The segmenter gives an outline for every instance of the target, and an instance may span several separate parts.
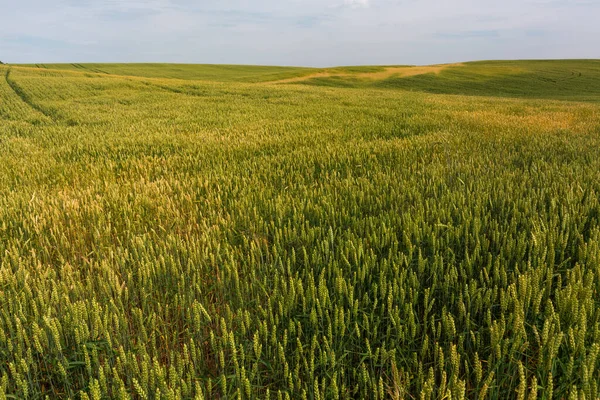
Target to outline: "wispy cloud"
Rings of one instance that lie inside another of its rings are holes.
[[[466,31],[442,32],[437,32],[437,36],[444,38],[450,38],[454,39],[459,38],[490,38],[497,37],[501,34],[496,30],[470,30]]]

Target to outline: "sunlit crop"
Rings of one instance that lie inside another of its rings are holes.
[[[569,94],[569,101],[551,99],[548,91],[532,92],[523,97],[478,93],[434,94],[364,83],[367,87],[344,88],[349,76],[276,84],[256,76],[246,82],[217,82],[108,74],[102,71],[1,66],[0,90],[0,399],[368,399],[557,398],[594,399],[600,396],[600,93]],[[307,71],[272,71],[282,80]],[[406,76],[420,85],[436,76]]]

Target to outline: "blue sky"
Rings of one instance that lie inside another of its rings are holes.
[[[486,59],[558,58],[600,58],[600,0],[298,0],[223,0],[219,1],[165,0],[24,0],[18,1],[0,0],[5,3],[0,9],[0,60],[12,63],[89,62],[164,62],[323,66],[379,64],[427,64]]]

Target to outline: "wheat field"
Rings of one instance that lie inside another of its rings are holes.
[[[600,395],[600,60],[469,63],[397,74],[400,67],[350,67],[325,70],[268,67],[99,64],[0,66],[0,399],[510,399],[599,399]]]

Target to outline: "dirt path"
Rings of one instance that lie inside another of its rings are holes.
[[[274,81],[266,82],[266,84],[282,84],[299,82],[316,78],[341,77],[351,77],[374,80],[382,80],[393,76],[404,77],[416,76],[417,75],[432,73],[438,74],[446,68],[464,65],[461,63],[456,63],[454,64],[444,64],[428,66],[400,67],[386,67],[385,70],[377,72],[352,73],[336,72],[335,71],[329,72],[325,71],[298,77],[290,78]]]

